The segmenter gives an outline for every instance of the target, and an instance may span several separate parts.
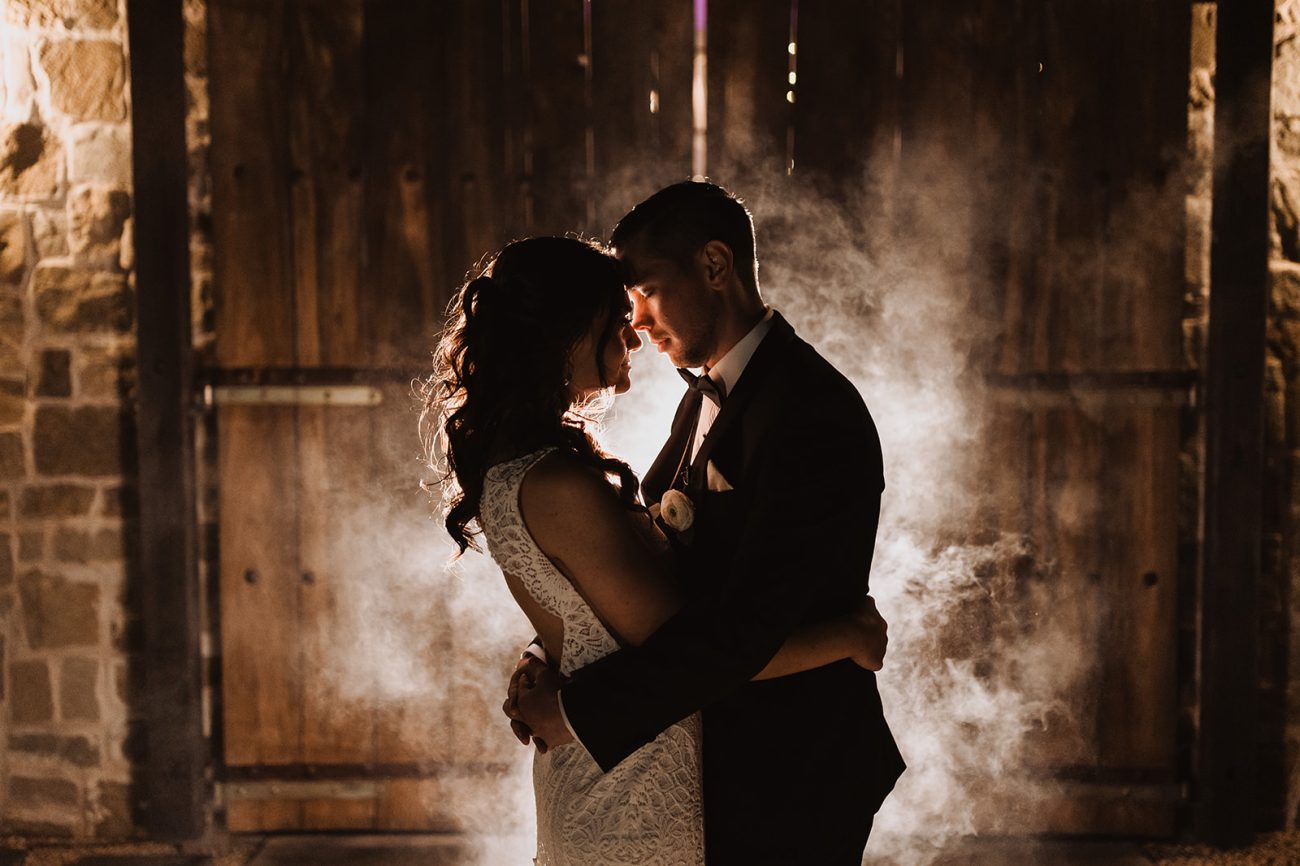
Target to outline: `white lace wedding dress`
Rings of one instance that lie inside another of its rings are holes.
[[[699,716],[695,715],[669,728],[606,774],[577,742],[535,754],[533,775],[537,810],[537,863],[541,866],[620,866],[624,864],[653,864],[657,866],[703,866],[704,848]],[[491,555],[503,570],[517,577],[539,606],[563,620],[560,671],[566,675],[618,649],[619,645],[564,575],[553,566],[531,537],[519,512],[519,490],[526,473],[551,449],[547,449],[489,468],[481,501],[481,522]]]

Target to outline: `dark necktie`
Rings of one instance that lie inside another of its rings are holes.
[[[698,376],[683,367],[676,370],[690,388],[696,391],[720,408],[725,395],[725,387],[722,383],[716,382],[706,373]]]

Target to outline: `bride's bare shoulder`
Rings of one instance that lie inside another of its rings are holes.
[[[572,454],[553,452],[540,460],[526,475],[520,488],[519,503],[526,524],[540,546],[549,553],[548,547],[560,548],[573,541],[607,529],[614,521],[626,521],[626,511],[613,488],[600,473]]]
[[[572,504],[590,500],[603,501],[614,497],[614,491],[597,470],[581,461],[576,455],[562,450],[555,450],[543,457],[529,470],[522,483],[520,495],[522,506],[526,508],[532,503],[540,503],[544,501],[558,501]]]

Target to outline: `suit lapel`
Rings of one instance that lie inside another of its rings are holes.
[[[689,443],[687,439],[692,431],[691,420],[699,406],[700,394],[688,389],[680,402],[672,424],[670,436],[644,477],[642,485],[643,499],[650,504],[658,502],[664,493],[673,482]]]
[[[762,385],[762,381],[784,353],[785,348],[795,339],[794,329],[779,313],[775,313],[771,328],[751,357],[732,392],[725,397],[721,411],[710,428],[692,464],[690,491],[691,499],[696,502],[706,486],[708,462],[712,453],[729,429],[743,413],[745,406]]]

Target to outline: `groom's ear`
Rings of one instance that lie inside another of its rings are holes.
[[[734,259],[732,251],[727,244],[719,240],[709,240],[700,251],[699,258],[706,280],[712,288],[718,289],[728,284],[733,274],[733,265]]]

